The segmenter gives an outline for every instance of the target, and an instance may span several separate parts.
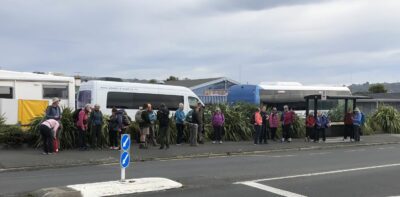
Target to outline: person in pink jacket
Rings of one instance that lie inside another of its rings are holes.
[[[279,125],[279,117],[278,112],[276,107],[273,107],[272,111],[269,117],[269,125],[271,133],[271,139],[274,141],[276,141],[276,132]]]
[[[80,150],[85,150],[87,149],[86,140],[86,133],[88,129],[88,120],[91,109],[90,104],[87,104],[84,109],[79,112],[77,124],[79,136],[79,144]]]
[[[44,152],[42,153],[48,155],[53,153],[53,141],[56,137],[56,133],[60,126],[59,122],[56,120],[52,119],[48,119],[41,123],[40,127],[39,128],[43,142],[43,146]]]

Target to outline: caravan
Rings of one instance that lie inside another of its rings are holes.
[[[52,97],[59,97],[61,101],[60,105],[66,107],[74,108],[75,104],[75,81],[73,77],[56,76],[48,74],[39,74],[24,72],[19,72],[0,70],[0,113],[6,117],[6,124],[15,124],[19,123],[24,124],[28,123],[32,118],[43,113],[42,109],[38,108],[37,102],[44,106],[50,105]]]
[[[158,109],[163,102],[170,110],[175,111],[178,107],[179,103],[184,103],[184,112],[188,112],[192,106],[196,106],[198,102],[202,103],[198,97],[189,89],[184,87],[154,84],[131,83],[125,82],[96,81],[95,80],[82,83],[78,95],[77,107],[82,108],[87,104],[99,104],[102,108],[104,113],[110,115],[113,107],[121,109],[125,109],[129,116],[134,117],[135,113],[139,110],[139,107],[146,103],[151,103],[154,109]]]

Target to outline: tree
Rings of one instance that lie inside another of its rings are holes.
[[[149,79],[149,83],[153,84],[157,84],[159,82],[155,79],[151,79],[150,81]]]
[[[170,76],[170,77],[165,80],[168,81],[178,81],[179,79],[179,78],[174,76]]]
[[[368,91],[371,93],[387,93],[387,90],[383,84],[373,84],[375,85],[370,85]]]

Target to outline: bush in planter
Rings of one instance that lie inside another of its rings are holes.
[[[400,133],[400,115],[399,111],[394,108],[395,107],[384,105],[380,105],[382,106],[379,106],[377,111],[372,115],[369,125],[371,125],[372,126],[374,130],[382,130],[383,132],[390,133]]]

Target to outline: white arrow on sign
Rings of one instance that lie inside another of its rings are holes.
[[[125,142],[123,142],[123,145],[125,148],[129,140],[129,138],[126,138]]]
[[[128,159],[129,155],[127,154],[125,158],[123,160],[123,164],[125,164],[127,159]]]

